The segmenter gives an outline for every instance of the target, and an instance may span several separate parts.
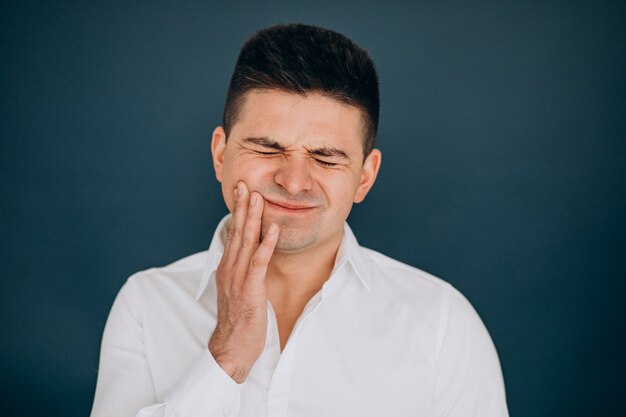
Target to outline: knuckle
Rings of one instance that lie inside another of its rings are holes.
[[[241,231],[236,227],[234,226],[228,229],[227,237],[232,240],[240,236],[241,236]]]
[[[265,266],[265,262],[260,256],[256,255],[255,255],[251,258],[250,263],[250,267],[253,268],[260,268]]]
[[[242,308],[240,313],[243,320],[248,321],[256,317],[257,313],[256,308],[252,307],[244,307],[246,308]]]
[[[244,235],[242,239],[241,244],[242,248],[249,248],[253,246],[253,240],[249,237],[251,236],[246,236]]]

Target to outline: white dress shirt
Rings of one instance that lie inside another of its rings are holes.
[[[260,417],[318,417],[447,416],[508,417],[503,380],[497,355],[489,335],[474,309],[461,294],[447,283],[422,271],[360,246],[347,225],[332,273],[319,292],[309,301],[281,353],[277,324],[271,304],[267,306],[268,322],[266,346],[243,384],[237,384],[217,364],[207,348],[208,341],[216,325],[216,290],[214,277],[224,249],[226,217],[219,225],[208,250],[185,258],[165,267],[146,270],[131,276],[120,291],[112,307],[103,335],[100,363],[92,417],[197,417]]]

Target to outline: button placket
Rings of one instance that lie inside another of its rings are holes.
[[[284,350],[281,354],[272,377],[268,393],[267,412],[267,417],[287,417],[287,409],[289,396],[290,380],[294,364],[297,358],[297,352],[298,342],[303,326],[320,304],[321,298],[321,290],[307,304],[302,314],[295,324]]]

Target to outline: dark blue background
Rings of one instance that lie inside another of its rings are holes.
[[[380,178],[367,201],[354,209],[349,220],[361,243],[444,278],[464,292],[485,320],[500,354],[512,416],[581,416],[622,414],[625,385],[623,306],[625,253],[626,9],[617,2],[422,2],[286,1],[260,3],[182,2],[50,2],[3,4],[0,20],[1,241],[2,245],[0,415],[84,416],[89,412],[95,385],[100,337],[109,307],[126,277],[135,271],[164,264],[207,247],[215,226],[225,210],[210,164],[210,133],[220,120],[227,84],[240,46],[256,29],[279,22],[304,22],[328,27],[344,33],[372,53],[379,69],[382,98],[379,146],[384,156]]]

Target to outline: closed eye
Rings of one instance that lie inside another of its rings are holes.
[[[317,159],[316,160],[317,162],[323,166],[328,167],[334,167],[338,165],[337,163],[333,163],[324,161]]]
[[[259,155],[266,156],[275,156],[280,154],[282,152],[276,151],[262,151],[251,149],[252,152]],[[320,164],[321,166],[330,168],[335,167],[339,165],[338,163],[329,162],[322,160],[313,158],[316,162]]]
[[[252,150],[253,152],[257,154],[262,155],[270,156],[279,154],[279,152],[267,152],[255,150]]]

